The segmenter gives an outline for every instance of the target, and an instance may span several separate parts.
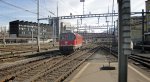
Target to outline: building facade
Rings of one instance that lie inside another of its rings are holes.
[[[60,33],[68,32],[68,31],[72,32],[73,30],[74,29],[70,29],[74,27],[71,27],[71,23],[67,22],[61,22],[60,25]]]
[[[135,44],[142,41],[142,16],[133,16],[135,17],[131,17],[131,39],[133,42]]]
[[[146,13],[146,23],[147,21],[146,26],[147,27],[146,30],[148,32],[150,32],[150,14],[148,13]],[[146,12],[150,12],[150,0],[148,0],[145,2],[146,6]]]
[[[147,43],[150,42],[150,13],[146,13],[146,28],[147,26],[145,33],[145,40]],[[145,2],[146,6],[146,12],[150,12],[150,0],[148,0]]]
[[[33,38],[37,38],[37,24],[38,23],[34,22],[23,21],[16,20],[14,21],[9,22],[10,36],[12,36],[22,38],[32,38],[32,34],[33,36]],[[51,38],[52,34],[52,26],[51,26],[48,24],[46,24],[40,23],[40,38],[49,39]]]

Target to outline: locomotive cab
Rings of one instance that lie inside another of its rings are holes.
[[[70,53],[76,50],[77,49],[79,49],[82,45],[82,38],[79,34],[75,33],[61,33],[60,36],[59,47],[59,51],[60,49],[61,53]]]

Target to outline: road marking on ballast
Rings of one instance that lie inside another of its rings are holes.
[[[75,82],[75,80],[79,78],[84,71],[90,64],[91,63],[87,63],[75,76],[70,82]]]
[[[128,65],[129,67],[130,68],[140,75],[141,76],[147,80],[150,81],[150,78],[140,72],[134,68],[130,65]]]

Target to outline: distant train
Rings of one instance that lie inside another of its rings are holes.
[[[83,43],[83,37],[77,33],[61,33],[60,36],[59,45],[59,49],[61,53],[67,53],[67,54],[72,52],[76,50],[77,49],[81,48]]]

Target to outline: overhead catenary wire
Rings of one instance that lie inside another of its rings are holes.
[[[55,16],[56,16],[54,12],[50,10],[45,6],[47,5],[45,1],[46,0],[43,0],[43,5],[39,5],[40,7],[40,9],[42,9],[51,14]],[[31,0],[36,6],[37,2],[36,0],[35,0]]]
[[[36,0],[30,0],[34,3],[37,4]]]
[[[1,12],[0,17],[4,17],[8,19],[12,20],[16,19],[15,20],[18,18],[11,15],[11,16],[6,15],[4,11],[4,13],[3,15]],[[5,7],[1,5],[0,4],[0,8],[6,9],[6,7]],[[7,8],[12,9],[14,9],[14,7],[7,6]]]
[[[2,14],[0,14],[0,17],[5,17],[9,19],[16,19],[16,18],[9,16]],[[0,6],[1,8],[5,8],[6,7]]]
[[[138,0],[135,5],[134,4],[131,8],[132,12],[140,11],[144,8],[141,8],[143,3],[145,3],[144,0]],[[131,5],[133,1],[131,0]],[[147,0],[145,0],[145,1],[146,1]],[[138,8],[137,9],[137,7],[138,7]]]
[[[13,17],[12,17],[1,14],[0,13],[0,17],[5,17],[11,19],[18,19]]]
[[[44,1],[44,5],[45,3],[44,7],[47,11],[48,12],[55,16],[56,16],[55,13],[50,10],[45,6],[47,5],[45,1],[45,0]],[[42,6],[42,8],[43,8],[43,7]]]
[[[66,15],[68,11],[66,11],[70,8],[66,7],[67,8],[63,10],[63,11]],[[64,8],[66,6],[64,4],[61,0],[61,4]],[[62,8],[62,7],[61,6],[61,8]]]
[[[71,8],[72,11],[73,9],[73,13],[74,11],[77,15],[78,12],[71,6],[67,4],[62,0],[58,0],[60,1],[61,1],[61,2],[64,6],[68,5],[70,7],[65,7],[69,9]],[[67,5],[64,5],[65,4]]]
[[[11,6],[25,11],[28,12],[35,14],[38,14],[36,13],[26,9],[12,4],[3,0],[0,0],[0,2],[2,2],[3,3]]]
[[[113,15],[114,11],[114,0],[113,0],[112,5],[112,27],[114,22],[113,20],[114,18],[113,17],[114,13]]]
[[[62,3],[67,5],[70,6],[69,8],[71,8],[74,12],[77,13],[73,7],[67,4],[63,0],[58,0],[61,1]],[[68,7],[67,7],[68,8]]]
[[[34,2],[35,7],[37,4],[36,0],[30,0],[33,4]]]
[[[24,11],[27,12],[34,14],[38,14],[34,12],[29,10],[15,5],[10,3],[3,0],[0,0],[0,2],[4,3],[5,4],[13,7]],[[39,15],[42,16],[44,15]]]

